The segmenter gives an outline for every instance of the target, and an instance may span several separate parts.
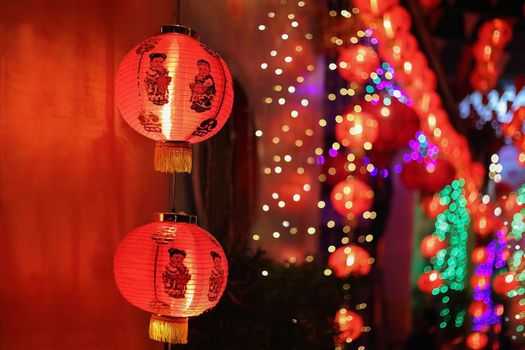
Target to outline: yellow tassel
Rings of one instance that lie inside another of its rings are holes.
[[[168,173],[191,173],[192,167],[192,147],[190,143],[186,142],[174,142],[169,141],[165,142],[157,142],[155,148],[154,167],[156,171]]]
[[[149,335],[152,340],[168,343],[177,344],[187,344],[188,330],[188,318],[180,318],[157,315],[152,315],[150,320]]]

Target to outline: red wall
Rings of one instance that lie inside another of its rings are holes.
[[[152,171],[153,143],[137,134],[123,122],[114,105],[114,73],[121,58],[133,45],[157,32],[160,25],[171,22],[173,2],[169,0],[145,1],[135,0],[45,1],[17,0],[0,2],[0,274],[0,349],[160,349],[163,345],[147,340],[148,315],[126,303],[119,294],[113,281],[112,270],[113,255],[119,241],[127,231],[150,220],[152,212],[168,208],[168,177]]]

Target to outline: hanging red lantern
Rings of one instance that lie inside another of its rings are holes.
[[[355,178],[349,178],[339,183],[332,189],[331,196],[331,202],[334,208],[338,213],[346,218],[351,218],[360,215],[371,207],[374,196],[373,190],[365,183]]]
[[[391,7],[399,3],[399,0],[354,0],[353,3],[355,7],[359,8],[360,12],[367,13],[374,15],[380,15],[382,14]]]
[[[471,85],[474,90],[481,92],[486,92],[494,88],[497,84],[499,78],[500,77],[496,75],[490,76],[482,76],[478,75],[476,71],[473,71],[470,75],[469,80]]]
[[[511,291],[519,287],[519,282],[515,279],[515,274],[511,272],[507,272],[494,277],[493,285],[493,291],[501,295],[507,295]]]
[[[391,40],[380,42],[378,50],[382,58],[393,65],[397,66],[413,55],[418,49],[417,41],[412,34],[406,32],[406,34],[395,38]]]
[[[374,71],[379,66],[380,62],[376,52],[372,47],[363,45],[353,45],[349,47],[341,49],[338,58],[338,72],[346,81],[362,83],[369,78],[370,73]]]
[[[439,272],[435,270],[431,270],[431,271],[423,273],[419,276],[417,283],[418,288],[423,292],[431,294],[434,289],[439,288],[443,285],[443,281]]]
[[[476,247],[472,252],[471,258],[474,263],[479,265],[484,263],[488,257],[488,253],[486,252],[486,248],[483,246],[478,246],[480,247]]]
[[[472,301],[468,308],[468,310],[469,314],[476,318],[478,318],[484,314],[487,310],[487,306],[484,302],[479,300],[474,300],[476,301]]]
[[[466,339],[466,343],[469,348],[473,350],[480,350],[485,348],[485,347],[488,343],[488,338],[486,334],[484,333],[478,332],[474,332],[469,335]]]
[[[420,6],[428,10],[432,10],[436,8],[440,5],[441,1],[442,0],[419,0],[419,2]]]
[[[370,257],[369,253],[364,249],[355,245],[345,245],[335,250],[330,256],[328,260],[328,266],[333,269],[336,276],[340,278],[344,278],[352,274],[359,276],[367,275],[371,271]]]
[[[425,196],[422,203],[423,211],[428,218],[432,219],[436,219],[438,215],[442,213],[445,209],[445,206],[440,205],[440,198],[439,194],[436,194],[432,196]]]
[[[345,308],[340,308],[337,312],[335,316],[335,323],[340,333],[335,337],[335,343],[340,344],[350,343],[358,338],[361,334],[364,323],[360,315]]]
[[[483,237],[495,232],[498,228],[499,220],[496,219],[492,213],[480,213],[473,218],[472,226],[474,231],[479,235]]]
[[[396,67],[396,73],[395,78],[399,83],[403,85],[407,85],[411,83],[414,78],[422,76],[424,70],[428,68],[428,64],[427,60],[420,50],[418,50],[405,60],[399,63],[398,67]]]
[[[429,258],[436,256],[437,252],[446,248],[448,244],[444,241],[440,240],[438,236],[434,234],[432,234],[424,237],[421,243],[420,248],[421,252],[424,257]]]
[[[395,5],[383,14],[382,18],[379,18],[378,21],[372,29],[374,30],[374,34],[382,41],[394,38],[398,36],[403,35],[409,31],[411,26],[411,17],[407,10],[403,6]]]
[[[487,276],[479,275],[475,275],[473,276],[472,276],[470,281],[472,288],[484,290],[490,287],[490,278]]]
[[[191,29],[178,25],[162,26],[162,34],[147,39],[131,50],[122,61],[116,76],[116,94],[117,104],[123,117],[130,126],[141,134],[156,141],[155,156],[155,170],[165,172],[191,172],[191,144],[206,140],[219,131],[228,119],[233,103],[232,79],[227,66],[220,56],[207,46],[198,41],[199,36]]]
[[[378,123],[375,117],[366,112],[355,112],[353,108],[352,108],[345,113],[344,112],[342,122],[336,124],[336,138],[343,146],[351,148],[362,148],[367,143],[371,144],[377,139],[378,133]]]
[[[488,44],[496,48],[503,49],[508,43],[512,37],[512,27],[507,21],[500,19],[496,18],[483,23],[478,32],[478,37],[480,42]]]
[[[479,41],[473,45],[472,50],[473,54],[477,61],[487,62],[491,61],[494,62],[498,62],[502,58],[503,54],[502,50],[494,47],[487,43],[479,42]]]
[[[171,343],[187,343],[188,317],[199,315],[215,306],[224,292],[228,275],[228,267],[226,257],[220,245],[212,235],[196,225],[196,217],[178,213],[159,213],[158,221],[133,229],[121,242],[114,257],[114,271],[116,283],[123,297],[133,305],[152,314],[149,333],[151,339]]]

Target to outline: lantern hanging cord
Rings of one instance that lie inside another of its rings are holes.
[[[175,19],[175,23],[177,24],[181,24],[181,0],[175,0],[175,12],[176,10]]]
[[[172,212],[175,212],[176,210],[175,204],[176,200],[176,179],[177,173],[173,172],[175,173],[172,173],[171,190],[171,208]]]

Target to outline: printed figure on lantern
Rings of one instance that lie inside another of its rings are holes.
[[[169,94],[168,87],[172,79],[169,75],[169,71],[164,66],[167,55],[163,53],[153,53],[149,55],[150,59],[150,68],[145,72],[146,76],[144,80],[149,100],[157,105],[163,105],[169,102]]]
[[[145,131],[152,132],[162,132],[161,124],[160,119],[158,116],[152,113],[148,113],[148,114],[141,113],[138,117],[139,122],[143,126]]]
[[[222,286],[224,282],[224,273],[221,265],[222,259],[220,255],[216,251],[211,251],[210,254],[213,260],[214,264],[209,281],[208,301],[215,301],[218,297]]]
[[[216,90],[213,77],[210,73],[210,63],[202,58],[197,61],[198,73],[195,77],[195,82],[189,84],[192,94],[190,100],[192,102],[191,109],[195,110],[196,112],[201,113],[211,109],[213,97],[215,96]]]
[[[170,257],[170,262],[166,266],[162,278],[164,283],[165,291],[170,297],[177,298],[184,298],[188,281],[192,278],[189,273],[189,269],[182,263],[187,253],[185,251],[171,247],[168,250]]]

